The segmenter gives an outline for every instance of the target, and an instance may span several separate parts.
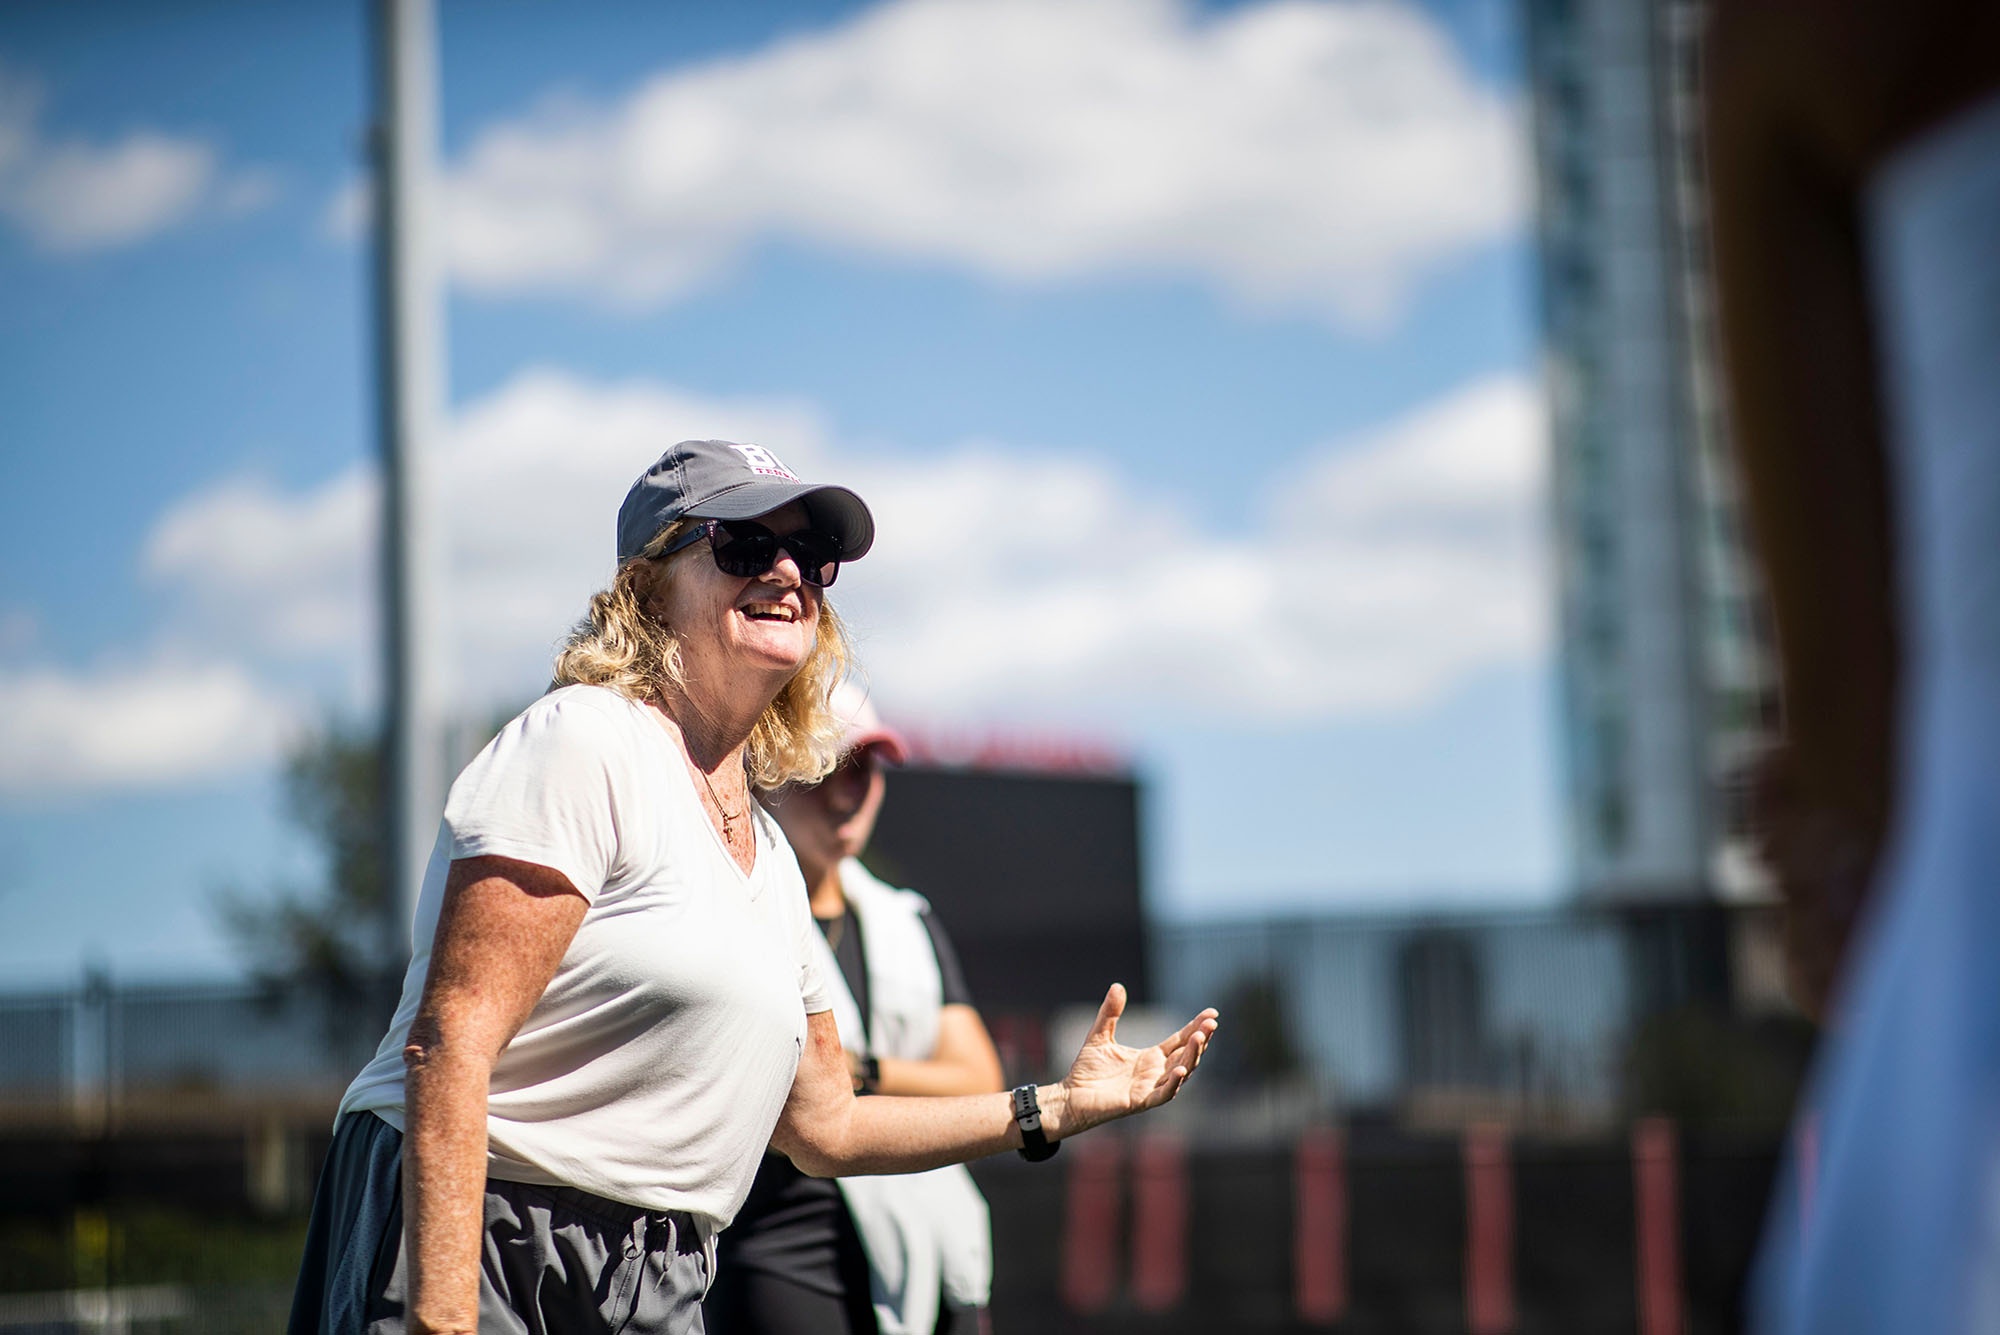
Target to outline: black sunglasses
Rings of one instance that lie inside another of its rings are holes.
[[[791,553],[804,582],[823,589],[835,583],[843,549],[838,537],[809,528],[781,535],[752,520],[726,520],[706,519],[659,553],[664,558],[707,537],[717,569],[734,578],[754,578],[772,571],[781,550]]]

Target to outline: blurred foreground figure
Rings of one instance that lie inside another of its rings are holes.
[[[733,1226],[722,1234],[717,1279],[704,1307],[712,1335],[971,1335],[984,1329],[991,1284],[990,1224],[985,1202],[962,1164],[915,1175],[828,1179],[807,1177],[780,1153],[767,1154]],[[999,1058],[966,986],[955,952],[922,895],[885,885],[858,861],[873,833],[887,787],[881,765],[903,763],[906,749],[859,687],[848,681],[834,691],[831,709],[845,724],[838,767],[818,784],[794,784],[763,796],[797,856],[820,933],[819,973],[826,980],[856,1093],[935,1096],[999,1091],[1004,1083]]]
[[[1960,1332],[2000,1330],[2000,639],[2000,5],[1973,1],[1731,0],[1716,6],[1709,117],[1719,285],[1733,407],[1757,536],[1771,587],[1784,675],[1787,741],[1762,790],[1767,846],[1788,898],[1795,983],[1808,1010],[1824,1013],[1829,1031],[1767,1229],[1752,1318],[1762,1332]]]

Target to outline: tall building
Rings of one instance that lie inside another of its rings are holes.
[[[1692,0],[1524,0],[1539,191],[1543,305],[1553,441],[1553,497],[1559,595],[1560,669],[1572,870],[1577,891],[1587,899],[1647,902],[1756,895],[1763,882],[1743,840],[1740,797],[1743,766],[1777,721],[1770,635],[1751,567],[1718,395],[1698,99],[1702,6]]]

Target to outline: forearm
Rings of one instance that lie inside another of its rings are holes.
[[[941,1059],[907,1060],[884,1057],[878,1059],[879,1083],[876,1093],[881,1095],[929,1097],[991,1093],[1000,1083],[999,1071],[968,1063]]]
[[[1004,1092],[942,1097],[876,1096],[849,1100],[817,1127],[809,1145],[782,1146],[801,1170],[822,1177],[912,1173],[992,1155],[1022,1146],[1022,1136],[1013,1118],[1010,1096]],[[1038,1086],[1044,1133],[1052,1141],[1081,1128],[1064,1125],[1069,1105],[1061,1084]]]
[[[473,1053],[454,1052],[447,1044],[413,1042],[407,1051],[406,1124],[403,1152],[403,1206],[412,1332],[476,1332],[478,1323],[478,1278],[487,1160],[487,1093],[491,1062]]]
[[[1004,1075],[997,1052],[978,1012],[968,1004],[955,1002],[944,1005],[939,1012],[936,1038],[931,1051],[922,1059],[879,1058],[876,1094],[932,1097],[991,1093],[1004,1088]]]
[[[1007,1093],[932,1098],[891,1096],[855,1098],[837,1028],[829,1012],[808,1014],[805,1047],[791,1093],[774,1130],[771,1144],[803,1171],[819,1177],[914,1172],[990,1155],[1023,1145]],[[1127,1000],[1123,986],[1114,984],[1063,1083],[1037,1087],[1043,1134],[1053,1142],[1170,1100],[1197,1064],[1218,1020],[1208,1009],[1159,1044],[1136,1050],[1115,1043],[1115,1028]]]
[[[410,1330],[414,1334],[477,1331],[487,1145],[487,1095],[494,1063],[548,985],[583,916],[586,904],[562,872],[495,856],[454,861],[436,931],[424,994],[404,1049],[406,1110],[402,1184]]]

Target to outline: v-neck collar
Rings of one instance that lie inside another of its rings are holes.
[[[752,837],[752,864],[747,870],[736,860],[721,832],[709,818],[691,773],[692,759],[684,750],[684,742],[668,728],[665,716],[651,705],[626,697],[630,705],[645,714],[651,728],[661,740],[672,761],[669,766],[679,777],[693,803],[701,824],[710,836],[712,846],[724,862],[746,886],[754,889],[754,874],[762,862],[766,844],[759,824],[756,799],[750,796],[745,814]]]

